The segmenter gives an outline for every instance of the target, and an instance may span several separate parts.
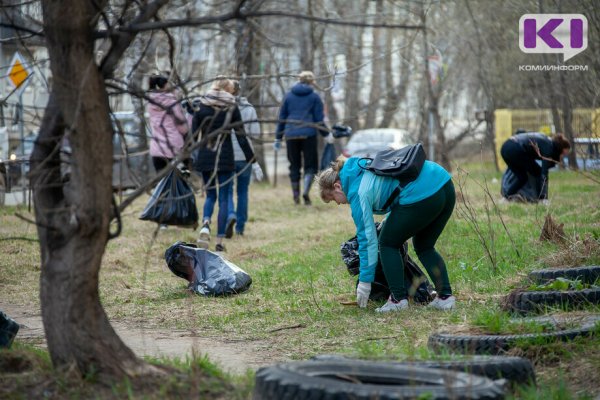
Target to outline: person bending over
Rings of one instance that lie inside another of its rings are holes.
[[[556,134],[551,138],[541,133],[534,132],[530,133],[522,133],[511,137],[501,146],[501,156],[507,165],[513,172],[516,178],[512,184],[507,187],[504,194],[506,198],[510,198],[517,193],[528,181],[528,173],[537,178],[538,184],[537,190],[540,200],[546,200],[548,196],[548,170],[560,162],[560,159],[569,153],[571,146],[568,140],[561,134]],[[541,167],[535,160],[542,160]]]
[[[438,296],[429,306],[438,309],[453,309],[456,300],[453,295],[444,260],[436,250],[435,245],[453,211],[455,203],[455,190],[449,173],[439,165],[426,160],[417,179],[401,187],[398,179],[376,175],[364,168],[363,161],[355,157],[347,159],[340,157],[318,176],[318,183],[322,200],[326,202],[334,201],[338,204],[350,204],[351,212],[357,231],[360,263],[359,282],[357,289],[357,302],[359,307],[366,307],[378,259],[378,246],[384,273],[389,285],[391,293],[386,303],[375,311],[380,312],[398,311],[408,308],[408,297],[406,285],[404,281],[404,264],[399,250],[405,241],[412,237],[413,246],[418,257],[434,283]],[[384,221],[378,239],[373,215],[389,213]]]

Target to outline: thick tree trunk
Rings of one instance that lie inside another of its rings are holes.
[[[40,290],[42,314],[48,347],[54,367],[75,367],[83,374],[94,371],[102,378],[108,376],[136,375],[148,370],[148,366],[124,345],[111,326],[99,300],[99,270],[108,238],[112,191],[112,132],[106,91],[101,73],[94,60],[92,31],[96,24],[98,12],[105,4],[85,2],[63,2],[43,1],[45,32],[53,77],[53,85],[39,137],[33,153],[32,176],[42,264]],[[72,154],[69,158],[70,178],[65,184],[61,178],[59,149],[67,132]]]

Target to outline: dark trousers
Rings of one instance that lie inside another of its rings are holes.
[[[394,206],[385,221],[379,236],[380,254],[384,273],[394,298],[399,300],[407,297],[406,285],[404,281],[404,265],[400,250],[404,242],[412,237],[413,246],[420,261],[427,271],[439,295],[443,296],[452,294],[445,262],[441,256],[435,249],[435,245],[446,225],[453,211],[455,204],[455,189],[451,180],[433,195],[414,204]]]
[[[299,139],[287,139],[286,143],[288,160],[290,164],[289,169],[289,175],[291,182],[300,181],[301,177],[301,170],[303,166],[305,176],[306,175],[311,174],[316,174],[318,170],[318,162],[317,139],[316,135],[307,138]]]
[[[516,178],[505,190],[505,196],[509,197],[519,192],[519,191],[528,181],[528,173],[536,177],[539,177],[541,173],[541,168],[531,156],[526,153],[526,152],[520,144],[513,140],[509,139],[501,146],[501,156],[507,165],[513,172]]]

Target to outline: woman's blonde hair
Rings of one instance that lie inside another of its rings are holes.
[[[233,85],[232,81],[224,76],[220,75],[216,77],[215,81],[213,81],[211,88],[215,90],[220,90],[229,92],[233,87]]]
[[[336,160],[331,163],[329,167],[318,174],[317,179],[317,183],[319,187],[320,196],[323,201],[329,201],[329,196],[334,189],[334,184],[340,181],[339,173],[345,164],[346,158],[341,155]]]
[[[315,78],[315,77],[312,71],[302,71],[299,75],[299,81],[302,83],[308,84],[312,84],[314,82]]]

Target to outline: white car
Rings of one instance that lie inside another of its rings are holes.
[[[342,152],[345,157],[373,157],[378,152],[382,150],[393,149],[398,149],[406,146],[412,143],[406,130],[402,129],[384,128],[374,128],[372,129],[358,130],[353,134]]]

